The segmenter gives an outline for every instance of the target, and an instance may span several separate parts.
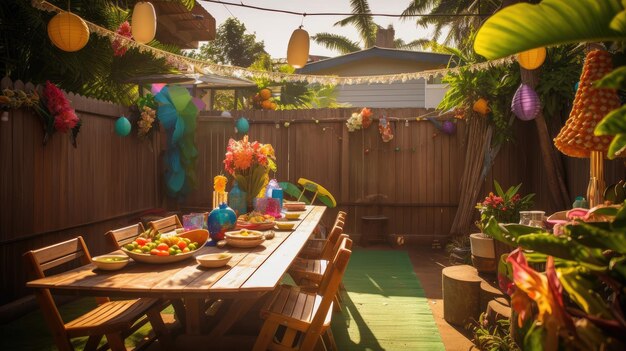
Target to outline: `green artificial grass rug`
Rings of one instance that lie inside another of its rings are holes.
[[[343,280],[347,293],[343,293],[342,313],[333,313],[332,330],[339,350],[445,350],[423,289],[413,270],[408,254],[403,251],[379,250],[357,250],[353,252]]]

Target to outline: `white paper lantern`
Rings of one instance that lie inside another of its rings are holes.
[[[293,32],[289,41],[287,55],[287,63],[295,68],[300,68],[306,65],[309,55],[309,37],[308,32],[302,29],[303,28],[298,28]]]
[[[145,44],[153,40],[156,33],[156,15],[155,10],[152,4],[148,2],[139,2],[135,4],[132,16],[131,30],[133,38],[136,42]]]

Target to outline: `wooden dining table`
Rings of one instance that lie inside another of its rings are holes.
[[[239,319],[246,313],[259,298],[275,288],[320,221],[325,210],[326,206],[307,206],[292,230],[286,231],[275,230],[275,237],[254,248],[235,248],[228,245],[222,248],[205,246],[197,250],[194,256],[211,253],[229,253],[233,256],[226,266],[215,268],[206,268],[199,266],[195,259],[165,264],[150,264],[131,261],[127,266],[117,271],[103,271],[90,264],[59,274],[28,282],[26,287],[51,289],[54,293],[81,295],[136,298],[147,297],[169,299],[182,299],[185,307],[185,336],[202,336],[205,319],[205,303],[206,299],[222,299],[231,301],[228,311],[208,334],[209,339],[220,338]]]

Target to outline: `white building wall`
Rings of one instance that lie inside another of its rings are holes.
[[[337,95],[337,101],[341,103],[347,103],[355,107],[390,108],[397,108],[408,107],[421,108],[425,107],[425,91],[426,83],[424,79],[406,81],[405,83],[399,82],[388,84],[377,83],[373,84],[339,85],[336,87]]]
[[[425,84],[425,108],[436,108],[439,104],[443,98],[448,89],[447,84]]]

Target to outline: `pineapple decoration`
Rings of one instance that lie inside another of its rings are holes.
[[[257,94],[252,97],[253,106],[257,109],[270,110],[276,110],[277,106],[276,102],[273,101],[272,95],[270,90],[266,88],[260,90]]]
[[[594,136],[594,128],[610,111],[620,107],[620,101],[615,89],[596,88],[592,85],[612,70],[612,59],[611,54],[604,50],[595,49],[588,53],[585,60],[578,90],[575,97],[573,108],[566,123],[554,140],[556,148],[567,156],[582,158],[590,158],[590,181],[587,192],[589,203],[592,207],[601,203],[602,195],[605,186],[603,172],[603,156],[607,151],[613,136]]]

